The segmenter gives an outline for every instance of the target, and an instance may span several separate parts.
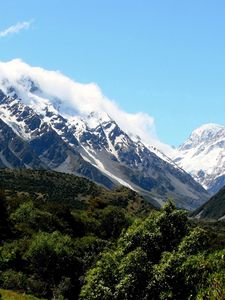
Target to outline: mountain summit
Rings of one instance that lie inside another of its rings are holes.
[[[204,203],[208,197],[207,192],[182,169],[155,147],[147,144],[138,135],[138,130],[129,135],[129,127],[124,122],[131,118],[124,113],[124,120],[114,118],[116,109],[114,105],[106,99],[102,99],[102,93],[93,85],[81,85],[58,73],[31,67],[17,60],[6,64],[0,63],[0,167],[6,167],[42,168],[84,176],[109,188],[119,185],[124,185],[143,194],[154,206],[159,207],[169,196],[175,199],[177,206],[192,210]]]
[[[224,151],[225,145],[225,126],[220,125],[216,124],[206,124],[193,131],[189,138],[178,148],[178,152],[174,161],[178,165],[189,173],[212,194],[217,192],[221,188],[225,185],[225,155]]]

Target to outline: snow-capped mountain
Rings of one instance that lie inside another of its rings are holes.
[[[175,199],[177,206],[192,210],[204,203],[209,197],[208,193],[188,174],[160,151],[144,142],[134,134],[130,135],[112,118],[107,109],[89,112],[87,108],[83,108],[86,113],[82,113],[80,108],[76,111],[74,104],[72,109],[62,97],[59,84],[54,87],[54,79],[59,73],[46,71],[42,74],[54,77],[47,84],[37,76],[38,70],[25,64],[25,71],[17,73],[18,61],[16,61],[13,76],[12,74],[12,62],[10,66],[11,73],[4,71],[8,68],[0,69],[0,138],[1,142],[0,151],[0,167],[46,168],[62,172],[71,173],[87,177],[109,188],[121,184],[142,193],[153,204],[158,207],[170,197]],[[80,87],[74,84],[67,96],[64,91],[64,97],[70,97],[70,92]],[[83,107],[87,106],[86,98],[83,97]],[[59,96],[57,97],[55,89],[59,90]],[[89,102],[89,93],[87,97]]]
[[[178,148],[178,152],[174,161],[177,164],[185,170],[192,175],[193,178],[197,181],[206,189],[213,194],[217,192],[221,188],[225,185],[225,126],[214,124],[206,124],[193,131],[189,138]]]

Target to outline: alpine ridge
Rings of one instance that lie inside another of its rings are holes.
[[[140,137],[130,135],[105,111],[94,111],[84,114],[75,109],[71,110],[65,103],[64,99],[57,98],[51,90],[54,86],[46,88],[36,75],[37,69],[26,65],[29,72],[17,72],[17,68],[20,62],[16,61],[13,75],[5,74],[1,62],[0,71],[0,137],[1,141],[0,158],[0,166],[14,168],[48,169],[83,176],[88,178],[108,188],[112,188],[118,185],[123,185],[141,193],[156,207],[160,207],[169,197],[175,200],[177,207],[193,210],[201,205],[208,199],[209,195],[191,176],[165,155],[154,147],[143,142]],[[57,72],[46,71],[48,76],[57,76]],[[87,105],[84,98],[83,105]],[[9,66],[12,70],[13,63]]]

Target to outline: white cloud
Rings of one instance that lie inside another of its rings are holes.
[[[8,79],[9,83],[8,84],[16,87],[21,98],[28,104],[32,104],[31,101],[32,97],[27,97],[27,91],[24,93],[24,86],[21,79],[29,78],[39,86],[42,91],[40,95],[42,103],[49,99],[53,104],[58,102],[60,98],[60,112],[72,116],[77,113],[82,116],[86,116],[92,112],[107,113],[111,118],[115,120],[124,131],[134,136],[138,136],[146,143],[154,146],[167,153],[172,148],[160,142],[156,134],[154,122],[154,118],[146,113],[141,112],[135,113],[128,113],[122,110],[116,102],[104,96],[99,86],[94,83],[82,84],[84,83],[79,83],[65,76],[58,71],[48,71],[44,69],[36,67],[32,67],[18,59],[16,59],[9,62],[0,62],[0,89],[2,80]],[[34,97],[32,101],[36,101]]]
[[[25,29],[29,29],[32,22],[33,21],[23,21],[25,22],[20,22],[7,28],[4,30],[0,31],[0,38],[6,37],[7,36],[11,34],[14,34],[20,32],[20,31]]]

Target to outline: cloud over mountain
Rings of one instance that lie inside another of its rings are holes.
[[[16,88],[18,94],[26,104],[32,105],[35,103],[41,106],[46,104],[50,100],[54,107],[60,108],[60,113],[71,117],[77,114],[86,116],[92,112],[105,113],[112,117],[119,125],[125,131],[134,137],[139,136],[146,144],[150,144],[157,147],[163,151],[166,152],[170,151],[170,147],[160,142],[157,137],[154,122],[154,118],[145,113],[141,112],[132,114],[126,112],[121,109],[116,102],[106,97],[102,92],[99,86],[94,83],[88,83],[86,84],[77,82],[64,75],[58,71],[48,71],[42,68],[31,66],[19,59],[15,59],[8,62],[0,62],[0,81],[5,83],[1,85],[3,89],[12,86]],[[33,82],[35,85],[35,89],[28,85],[27,82]]]

